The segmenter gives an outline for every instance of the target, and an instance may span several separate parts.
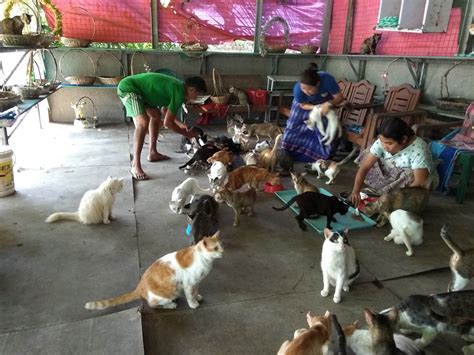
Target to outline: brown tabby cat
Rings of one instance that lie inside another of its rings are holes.
[[[245,192],[231,191],[225,188],[218,187],[215,197],[216,201],[220,203],[225,203],[234,210],[234,217],[233,226],[238,228],[240,221],[240,217],[241,213],[248,213],[248,216],[254,216],[254,206],[256,199],[257,195],[256,190],[252,188]]]
[[[450,259],[450,267],[453,277],[451,282],[448,287],[448,292],[457,291],[461,290],[466,287],[472,277],[474,277],[474,248],[464,251],[457,246],[456,242],[452,241],[448,234],[448,227],[445,223],[442,227],[440,235],[446,244],[453,252],[453,253]]]
[[[277,355],[317,354],[325,354],[329,353],[330,336],[331,328],[330,312],[327,310],[324,316],[318,316],[314,315],[310,312],[307,313],[307,321],[309,329],[302,328],[295,331],[293,341],[286,340],[281,346]]]
[[[273,148],[268,148],[259,153],[259,159],[258,157],[259,165],[259,166],[266,169],[271,172],[274,172],[277,161],[277,155],[276,153],[281,142],[282,136],[282,134],[280,134],[276,137],[275,142]]]
[[[387,315],[379,314],[375,314],[367,308],[364,311],[366,321],[372,341],[372,353],[379,355],[386,355],[405,354],[396,347],[394,339],[394,324],[398,318],[398,313],[396,309],[392,309]]]
[[[188,304],[192,308],[197,308],[200,302],[203,298],[198,292],[199,284],[211,270],[214,259],[223,257],[223,248],[220,242],[219,237],[220,232],[218,231],[211,237],[204,237],[200,242],[195,245],[167,254],[156,261],[145,271],[135,290],[120,296],[101,301],[89,302],[85,305],[85,309],[104,309],[109,307],[126,303],[136,300],[140,298],[146,299],[150,307],[159,307],[173,309],[178,305],[173,301],[184,291]]]
[[[319,192],[318,188],[309,182],[305,177],[308,173],[296,173],[290,172],[295,189],[298,195],[299,194],[309,191],[318,192]]]
[[[26,13],[23,13],[19,16],[15,16],[12,18],[7,18],[3,19],[0,23],[0,34],[6,34],[21,35],[25,24],[30,24],[32,16]]]
[[[231,191],[236,190],[246,184],[250,184],[258,189],[259,182],[269,182],[273,185],[277,185],[281,183],[280,182],[278,175],[273,173],[269,172],[265,169],[252,166],[244,166],[236,169],[229,173],[228,177],[228,181],[225,187]]]

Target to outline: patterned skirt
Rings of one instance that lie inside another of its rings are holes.
[[[314,131],[307,127],[304,121],[309,119],[310,110],[304,110],[300,108],[299,103],[293,100],[290,117],[288,118],[287,125],[285,129],[282,141],[282,148],[288,151],[294,158],[296,160],[308,162],[320,159],[329,159],[337,150],[337,149],[340,140],[336,139],[328,146],[321,142],[322,137],[316,126]],[[327,120],[323,117],[323,122],[326,128]]]

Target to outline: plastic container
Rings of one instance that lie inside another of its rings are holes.
[[[7,196],[15,192],[14,184],[13,169],[13,159],[12,161],[13,152],[9,146],[0,145],[0,197]]]
[[[266,105],[267,103],[268,92],[267,90],[259,89],[252,89],[246,91],[249,99],[250,104],[257,105]]]
[[[284,190],[284,186],[282,185],[283,184],[273,185],[268,182],[266,182],[264,186],[264,191],[267,193],[274,193],[278,191]]]

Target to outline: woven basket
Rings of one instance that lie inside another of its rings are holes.
[[[65,47],[76,48],[81,48],[88,47],[92,41],[95,35],[96,31],[96,25],[95,20],[88,11],[84,8],[77,6],[73,6],[63,13],[63,17],[72,9],[78,9],[86,13],[91,20],[92,22],[92,33],[90,37],[90,38],[85,39],[71,38],[63,36],[60,37],[60,41]]]
[[[270,19],[263,27],[261,33],[259,44],[259,48],[262,56],[264,56],[268,53],[284,53],[288,47],[289,41],[289,27],[285,19],[281,17],[277,16]],[[283,39],[284,43],[280,44],[271,44],[267,42],[266,35],[267,30],[272,27],[275,23],[279,23],[283,27],[284,33],[284,37]]]
[[[463,63],[464,62],[455,62],[444,74],[441,78],[440,93],[440,98],[436,100],[436,105],[439,109],[448,110],[460,111],[465,112],[473,100],[472,99],[457,97],[458,98],[453,98],[450,96],[448,84],[448,75],[454,68]],[[446,96],[444,96],[444,88],[446,91]]]
[[[58,65],[56,60],[51,50],[47,49],[42,49],[35,51],[35,55],[39,51],[49,53],[52,59],[54,71],[51,79],[42,78],[42,73],[36,60],[33,60],[33,63],[36,67],[38,74],[39,72],[40,79],[37,79],[31,84],[42,87],[41,94],[45,94],[53,91],[57,89],[57,87],[62,83],[56,79],[58,79]]]
[[[84,86],[91,85],[95,82],[97,69],[95,64],[91,57],[87,53],[87,52],[81,49],[70,49],[61,56],[58,66],[60,75],[69,83],[75,85]],[[77,51],[83,53],[86,55],[92,65],[94,73],[94,76],[81,76],[77,75],[71,76],[65,76],[62,70],[62,66],[61,65],[62,61],[68,54]]]
[[[109,85],[118,85],[120,81],[124,78],[124,68],[120,60],[115,56],[109,52],[103,52],[99,57],[97,61],[97,70],[99,73],[100,66],[100,62],[101,58],[105,55],[107,55],[114,58],[115,61],[119,63],[120,67],[120,74],[122,75],[114,76],[100,76],[100,74],[97,78],[102,84]]]
[[[315,54],[319,48],[320,47],[313,45],[309,44],[305,44],[300,47],[300,52],[303,54]]]
[[[21,96],[18,94],[14,92],[10,91],[3,91],[5,92],[0,91],[0,112],[4,111],[16,106],[17,104],[21,102]]]
[[[14,86],[14,91],[18,92],[18,94],[20,94],[22,98],[26,100],[31,99],[37,99],[40,95],[41,91],[41,87],[37,86],[16,86],[15,88]]]
[[[0,40],[5,47],[37,47],[41,39],[41,29],[38,12],[31,6],[27,2],[19,1],[14,4],[21,4],[25,6],[32,11],[33,15],[36,20],[36,33],[18,34],[0,34]],[[12,4],[11,7],[4,9],[4,18],[10,18],[10,13],[13,6]]]
[[[73,108],[75,115],[74,126],[78,128],[96,128],[98,122],[98,118],[96,106],[91,98],[87,96],[83,96],[70,106]],[[85,106],[89,102],[91,106],[91,110],[90,114],[86,112],[85,113],[86,109],[79,106]]]
[[[208,45],[204,43],[196,41],[192,41],[190,42],[186,42],[182,44],[181,45],[181,49],[186,56],[190,57],[194,57],[201,56],[203,52],[207,51],[208,47]]]
[[[217,104],[226,105],[227,105],[230,99],[230,95],[224,88],[222,84],[221,76],[218,74],[215,68],[213,68],[213,73],[212,71],[213,79],[213,83],[214,89],[213,93],[210,97],[213,102]]]
[[[150,66],[143,52],[139,51],[135,51],[132,55],[130,62],[130,69],[131,75],[137,74],[134,70],[135,59],[137,54],[140,54],[143,59],[144,62],[143,65],[145,72],[150,72],[151,70]]]

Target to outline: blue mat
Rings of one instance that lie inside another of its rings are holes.
[[[355,212],[355,208],[350,207],[346,215],[337,214],[334,216],[338,222],[332,222],[331,225],[333,231],[337,231],[341,232],[347,228],[348,230],[368,228],[373,226],[377,223],[365,215],[361,213],[363,220],[358,220],[351,217]],[[306,224],[307,224],[319,233],[322,234],[327,222],[326,216],[322,216],[315,219],[305,219]],[[296,195],[296,190],[284,190],[276,192],[274,194],[286,204],[290,199]],[[295,202],[290,208],[294,213],[299,214],[299,210]],[[322,188],[319,188],[320,192],[328,196],[333,196],[330,192]]]

